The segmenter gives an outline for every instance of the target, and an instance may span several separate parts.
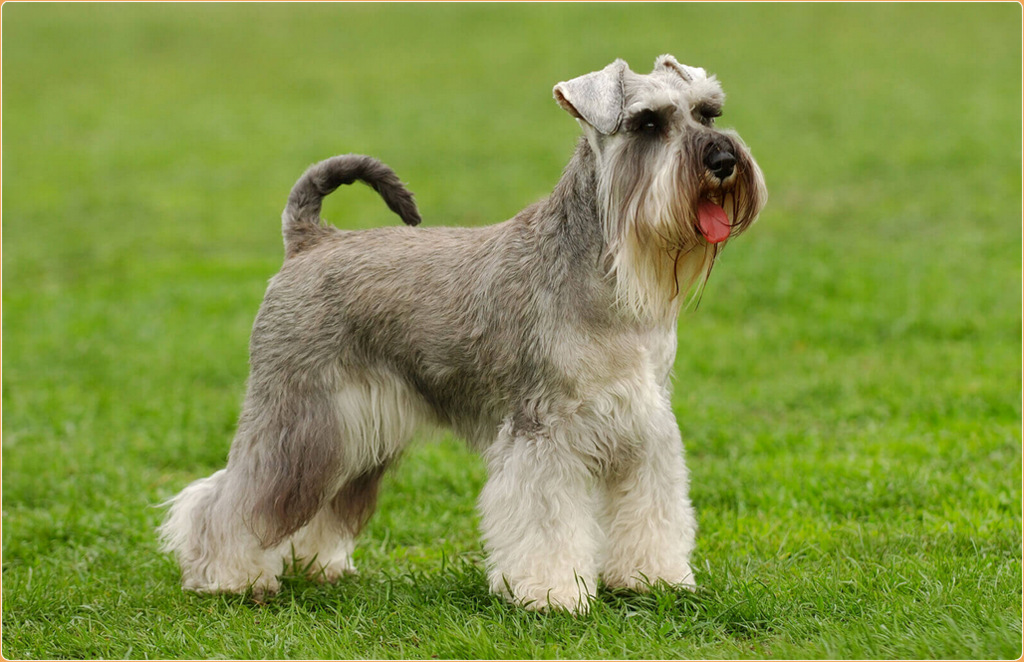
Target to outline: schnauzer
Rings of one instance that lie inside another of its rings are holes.
[[[606,586],[642,590],[654,582],[693,587],[690,559],[696,528],[679,430],[670,401],[678,312],[702,288],[722,244],[753,223],[767,198],[761,171],[736,133],[714,128],[725,97],[716,79],[663,54],[648,75],[635,74],[621,59],[596,72],[555,85],[554,98],[581,126],[584,134],[552,195],[501,223],[479,229],[391,227],[349,233],[327,225],[320,219],[321,200],[340,185],[360,180],[372,186],[409,227],[421,221],[412,197],[389,167],[365,155],[336,156],[310,167],[294,186],[283,214],[285,262],[270,283],[252,330],[247,392],[226,468],[193,483],[176,496],[160,532],[165,549],[177,555],[185,588],[202,592],[275,592],[285,559],[304,558],[311,573],[328,582],[352,571],[354,540],[371,516],[382,476],[422,424],[446,425],[484,455],[490,476],[478,500],[491,590],[526,608],[587,611],[600,577]]]

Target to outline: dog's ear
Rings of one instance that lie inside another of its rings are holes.
[[[702,68],[698,67],[692,67],[679,63],[673,55],[665,54],[660,56],[655,60],[654,71],[667,71],[679,75],[682,79],[688,83],[693,83],[698,81],[707,79],[706,71]]]
[[[618,59],[600,71],[590,73],[555,85],[553,89],[554,97],[561,106],[574,117],[584,121],[602,134],[609,135],[617,131],[621,122],[624,102],[623,85],[623,76],[629,69],[625,61]]]

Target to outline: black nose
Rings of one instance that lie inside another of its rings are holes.
[[[714,151],[707,155],[705,159],[705,165],[718,179],[723,180],[727,178],[732,174],[736,161],[735,156],[729,152],[725,151]]]

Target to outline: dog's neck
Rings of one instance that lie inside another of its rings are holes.
[[[689,290],[707,268],[706,257],[703,251],[692,253],[651,253],[653,243],[638,244],[634,235],[613,248],[609,247],[598,192],[598,167],[597,158],[589,141],[581,137],[572,158],[550,197],[543,204],[548,209],[537,216],[551,225],[541,230],[550,238],[555,238],[560,251],[586,263],[586,268],[597,271],[599,276],[607,285],[611,304],[626,318],[645,326],[674,327],[680,310],[686,302]]]
[[[588,249],[595,249],[599,252],[603,250],[604,244],[597,198],[597,182],[596,159],[587,140],[581,137],[571,159],[550,197],[545,201],[550,212],[544,216],[559,224],[560,234],[570,241],[586,244]]]

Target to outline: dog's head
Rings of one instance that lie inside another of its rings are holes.
[[[703,69],[680,64],[672,55],[663,55],[656,59],[653,71],[645,75],[632,72],[624,61],[618,60],[599,71],[556,84],[553,95],[560,105],[579,121],[595,156],[599,197],[611,269],[624,281],[632,280],[623,294],[636,309],[651,304],[669,275],[673,291],[666,297],[669,303],[710,270],[720,245],[753,224],[767,199],[762,172],[736,132],[715,128],[725,97],[720,84]]]

